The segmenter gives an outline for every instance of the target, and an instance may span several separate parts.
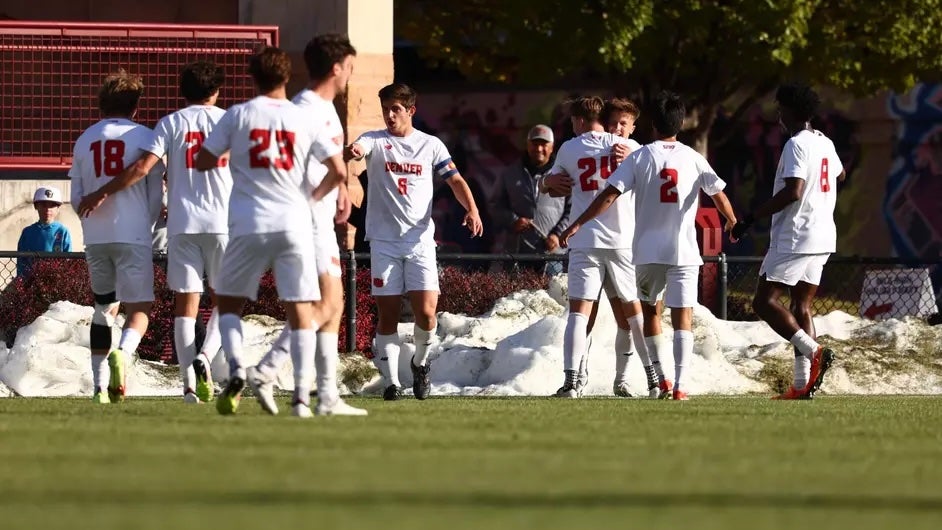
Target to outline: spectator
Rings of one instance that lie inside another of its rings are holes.
[[[33,204],[38,214],[39,221],[23,229],[17,245],[17,252],[68,252],[72,250],[70,231],[62,224],[56,221],[62,202],[62,196],[59,189],[52,187],[39,187],[34,194]],[[17,262],[17,276],[23,277],[28,274],[32,264],[32,259],[26,258],[19,258]]]
[[[552,129],[542,124],[533,127],[528,133],[526,154],[503,175],[495,193],[490,209],[497,228],[503,233],[495,239],[494,252],[506,252],[526,254],[559,253],[565,252],[559,245],[559,234],[568,227],[571,205],[570,197],[551,197],[547,194],[540,194],[538,188],[538,178],[549,171],[554,161],[554,137]],[[526,262],[517,265],[544,271],[548,274],[557,274],[563,272],[562,261],[545,262]]]

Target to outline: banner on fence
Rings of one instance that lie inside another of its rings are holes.
[[[908,316],[927,317],[937,310],[928,268],[921,269],[897,269],[868,270],[865,275],[861,296],[860,316],[870,319],[879,320]]]

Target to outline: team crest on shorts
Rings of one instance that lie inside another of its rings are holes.
[[[384,286],[384,282],[383,278],[373,278],[373,283],[374,287],[380,288]]]

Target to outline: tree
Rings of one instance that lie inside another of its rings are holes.
[[[397,5],[395,26],[402,36],[420,45],[420,53],[431,63],[452,66],[471,78],[506,83],[542,84],[597,71],[620,93],[634,93],[645,102],[663,88],[681,93],[688,103],[694,147],[705,154],[707,137],[721,105],[730,105],[732,121],[737,121],[754,104],[786,79],[836,87],[863,96],[884,89],[908,90],[916,81],[936,75],[942,65],[942,41],[936,28],[942,27],[942,0],[857,1],[851,0],[682,0],[668,3],[655,0],[415,0]]]

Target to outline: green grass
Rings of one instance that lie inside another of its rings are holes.
[[[812,402],[779,402],[752,398],[695,398],[688,402],[599,399],[560,401],[545,399],[440,399],[387,403],[374,399],[351,400],[371,411],[369,418],[317,418],[265,417],[249,397],[236,417],[218,417],[211,406],[187,407],[175,400],[142,399],[97,408],[85,400],[0,398],[0,528],[90,528],[415,529],[686,528],[854,528],[936,528],[942,517],[942,399],[923,397],[822,397]]]

